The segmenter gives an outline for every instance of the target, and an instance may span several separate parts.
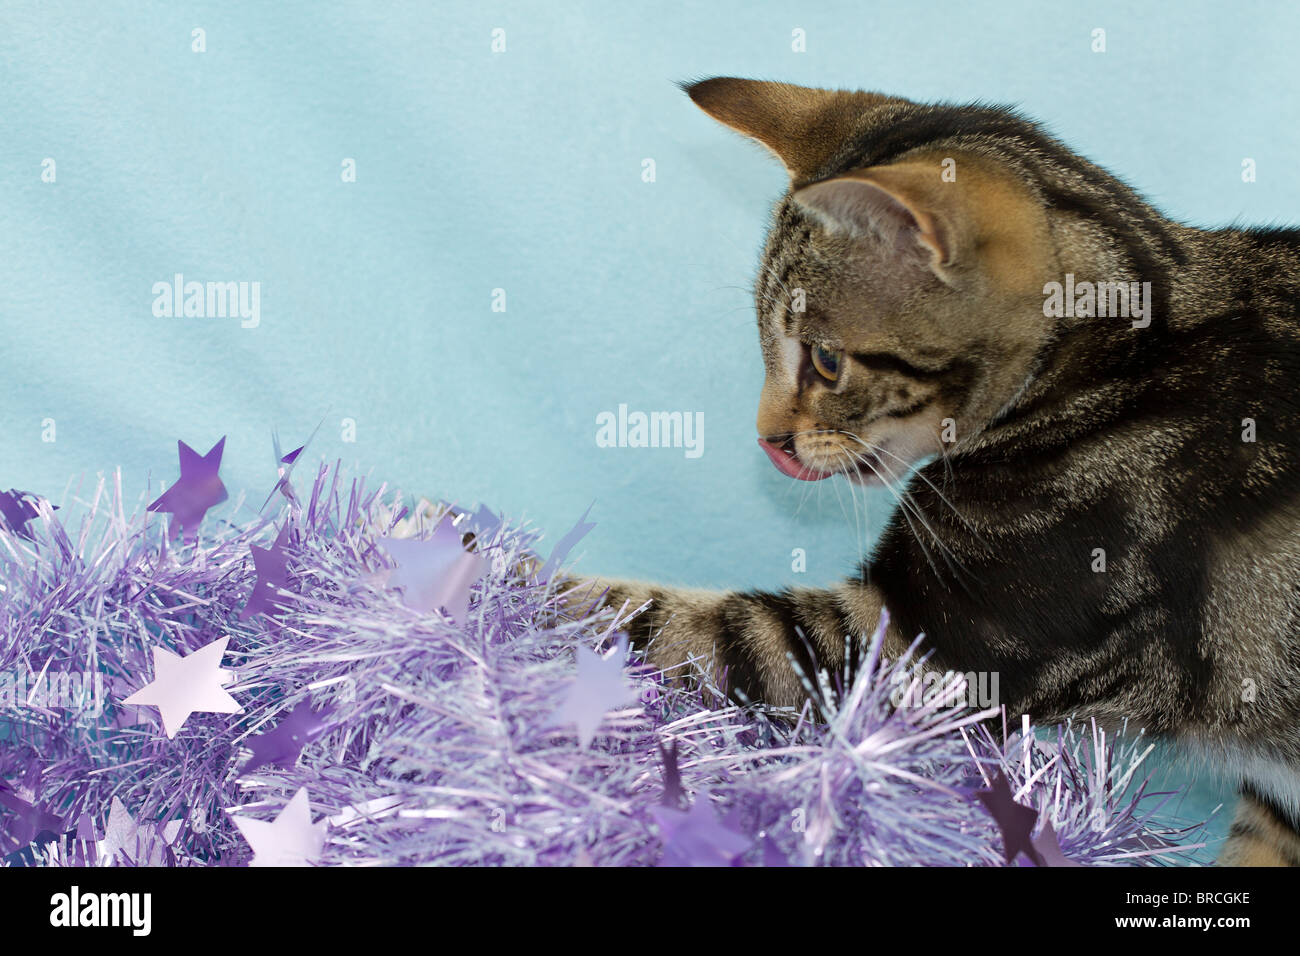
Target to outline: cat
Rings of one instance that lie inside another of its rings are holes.
[[[1141,725],[1240,778],[1242,797],[1221,864],[1300,865],[1300,304],[1300,230],[1277,228],[1199,229],[1168,220],[1124,184],[1008,108],[918,104],[894,96],[715,77],[683,87],[705,113],[767,148],[786,167],[791,185],[776,207],[755,289],[765,379],[756,419],[760,445],[780,471],[794,479],[885,483],[900,503],[859,572],[833,588],[720,593],[598,577],[573,591],[575,599],[642,611],[626,624],[631,639],[657,667],[704,666],[731,691],[778,706],[804,702],[800,671],[845,669],[846,635],[871,635],[887,608],[886,653],[899,657],[919,633],[938,671],[996,673],[1008,716],[1028,713],[1040,722],[1090,716]]]

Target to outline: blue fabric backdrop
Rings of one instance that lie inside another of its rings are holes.
[[[124,486],[143,499],[176,474],[175,439],[203,450],[227,434],[226,485],[261,502],[272,482],[271,428],[292,448],[325,421],[308,457],[337,458],[408,492],[490,504],[560,535],[594,501],[583,569],[711,586],[777,585],[792,580],[791,549],[807,550],[806,584],[830,581],[850,567],[891,508],[883,492],[854,504],[839,480],[806,487],[778,476],[755,446],[753,419],[761,372],[748,293],[770,205],[785,185],[778,165],[695,110],[672,81],[722,73],[876,89],[915,98],[1014,102],[1182,220],[1205,224],[1300,220],[1300,127],[1294,57],[1300,7],[1290,3],[870,3],[264,3],[6,2],[0,8],[0,355],[0,487],[28,488],[71,508],[102,472],[121,466]],[[704,413],[703,450],[598,448],[595,416],[618,407]],[[156,316],[154,283],[186,280],[260,283],[260,320]],[[1245,157],[1257,161],[1257,182],[1241,181]],[[1092,52],[1094,28],[1106,30],[1106,52]],[[495,29],[504,29],[505,52],[492,51]],[[793,50],[794,30],[805,31],[806,52]],[[505,311],[493,311],[495,289],[505,290]]]

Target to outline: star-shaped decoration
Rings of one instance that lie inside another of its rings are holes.
[[[663,855],[659,866],[729,866],[752,845],[752,840],[731,828],[735,820],[719,821],[707,797],[700,796],[687,812],[661,807],[650,807],[650,814],[659,826],[663,843]]]
[[[223,689],[223,685],[231,682],[235,675],[219,668],[229,638],[219,638],[183,658],[163,648],[154,647],[154,680],[123,700],[122,704],[155,706],[160,712],[167,737],[172,740],[191,714],[196,712],[239,713],[241,709],[237,702]]]
[[[43,830],[28,844],[18,850],[0,857],[1,861],[11,867],[34,867],[42,865],[52,850],[56,860],[63,861],[65,865],[88,865],[90,861],[83,855],[77,859],[78,844],[75,838],[75,830],[61,835],[48,830]]]
[[[789,859],[781,850],[775,840],[767,833],[760,834],[762,850],[762,866],[769,868],[787,868],[791,866]]]
[[[258,613],[269,617],[284,608],[278,599],[280,590],[286,585],[288,577],[288,553],[289,531],[287,523],[279,532],[275,541],[269,549],[250,544],[257,578],[247,603],[239,617],[242,622]]]
[[[263,507],[269,502],[276,492],[280,492],[288,502],[293,503],[297,500],[291,483],[293,469],[299,456],[306,446],[301,446],[282,456],[279,455],[278,437],[275,442],[278,459],[277,464],[278,480]]]
[[[448,514],[440,523],[430,539],[379,538],[380,542],[398,566],[391,571],[387,582],[389,587],[400,589],[405,606],[426,613],[441,608],[457,623],[466,622],[471,589],[487,570],[488,562],[482,555],[465,551],[459,532]]]
[[[624,673],[626,644],[621,640],[616,649],[605,657],[582,645],[577,646],[577,676],[561,705],[550,718],[553,725],[577,723],[579,746],[587,747],[607,713],[635,696],[635,691],[629,684]]]
[[[1005,776],[999,771],[989,790],[980,790],[975,794],[999,826],[1003,838],[1005,859],[1008,864],[1015,860],[1017,854],[1022,852],[1037,864],[1041,864],[1041,858],[1031,839],[1038,816],[1037,810],[1016,802]]]
[[[92,819],[88,812],[83,812],[78,821],[76,829],[65,832],[60,845],[61,857],[67,864],[78,866],[91,866],[96,864],[98,857],[98,841]]]
[[[1038,836],[1034,838],[1033,845],[1039,856],[1039,860],[1034,861],[1034,865],[1048,867],[1080,867],[1084,864],[1066,857],[1060,845],[1058,837],[1050,820],[1046,820]]]
[[[323,423],[323,419],[313,431],[306,443],[286,454],[282,454],[278,432],[273,432],[272,441],[278,477],[277,482],[259,511],[264,509],[278,491],[292,506],[298,502],[291,483],[292,473],[300,455],[315,437]]]
[[[33,843],[43,833],[57,834],[65,829],[65,823],[61,818],[40,808],[37,804],[34,793],[26,790],[18,791],[0,781],[0,825],[0,847],[5,852],[12,852]]]
[[[97,843],[99,838],[97,837],[92,816],[87,812],[83,812],[79,818],[75,835],[78,840],[87,841],[92,844]]]
[[[284,770],[292,769],[304,746],[316,739],[328,728],[327,718],[333,713],[333,706],[326,706],[321,712],[313,712],[310,702],[304,698],[273,730],[248,739],[247,744],[254,755],[240,773],[249,773],[266,764],[272,764]]]
[[[678,741],[674,738],[666,748],[662,742],[658,746],[663,764],[663,793],[660,801],[661,805],[675,809],[679,809],[685,802],[686,796],[682,786],[680,769],[678,762]]]
[[[181,819],[173,819],[160,828],[155,824],[137,824],[118,797],[114,796],[111,802],[104,838],[97,843],[97,849],[100,856],[114,857],[120,855],[128,861],[140,866],[159,866],[166,865],[170,847],[179,833],[182,823]]]
[[[543,583],[549,583],[556,573],[572,548],[588,533],[595,527],[595,523],[586,521],[592,506],[589,506],[584,514],[570,531],[563,536],[555,546],[547,560],[538,573],[537,580]]]
[[[504,523],[504,516],[496,512],[481,503],[475,511],[469,514],[467,523],[478,539],[492,539]]]
[[[29,539],[34,537],[26,526],[28,522],[39,515],[39,510],[32,500],[35,496],[28,492],[11,489],[7,492],[0,492],[0,528],[7,527],[17,535]]]
[[[225,439],[224,435],[203,457],[182,441],[177,441],[181,474],[179,479],[148,507],[147,511],[173,514],[172,535],[182,534],[185,540],[191,542],[197,538],[198,527],[208,509],[226,500],[227,492],[218,475]]]
[[[325,819],[312,823],[308,791],[305,787],[299,789],[271,823],[234,814],[233,820],[254,853],[250,866],[306,866],[319,859],[323,851],[327,824]]]

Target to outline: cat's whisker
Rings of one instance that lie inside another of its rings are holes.
[[[978,529],[946,496],[920,469],[913,473],[934,491],[942,504],[946,505],[979,542],[981,545],[988,546],[987,542],[981,536]],[[858,435],[845,431],[838,432],[848,437],[859,444],[869,452],[877,456],[886,455],[898,462],[904,468],[908,467],[909,463],[896,454],[881,446],[866,442]]]
[[[849,480],[848,487],[850,498],[854,508],[854,520],[857,537],[857,552],[861,554],[866,552],[867,539],[870,533],[870,516],[869,501],[865,487]],[[862,507],[860,513],[858,506],[859,495],[861,495]]]
[[[883,459],[878,458],[879,464],[900,484],[901,492],[899,496],[900,503],[906,501],[914,514],[931,537],[940,552],[953,575],[954,580],[961,584],[969,593],[970,589],[963,576],[971,576],[966,566],[934,529],[920,505],[912,494]]]
[[[859,554],[863,550],[864,540],[864,529],[861,515],[858,508],[858,504],[853,485],[849,483],[849,500],[853,507],[853,523],[857,540]],[[849,516],[845,508],[840,494],[839,483],[832,480],[837,500],[847,523]]]
[[[786,286],[779,273],[773,265],[767,265],[767,273],[776,283],[784,291],[789,295],[791,290]]]
[[[803,429],[789,437],[791,441],[801,437],[824,435],[847,436],[866,451],[864,455],[841,443],[837,443],[837,451],[843,455],[850,467],[841,470],[848,471],[860,466],[869,469],[893,495],[902,514],[936,576],[941,576],[930,547],[935,548],[953,577],[969,590],[965,579],[971,572],[937,531],[922,507],[883,456],[895,459],[903,469],[909,464],[901,457],[854,434],[840,429]],[[865,540],[869,532],[859,511],[855,490],[851,488],[850,493],[854,511],[854,523],[860,551],[865,550]],[[978,537],[978,532],[928,477],[916,472],[946,506]],[[805,486],[799,493],[799,501],[794,513],[797,518],[813,491]],[[848,515],[839,491],[836,486],[837,501],[847,522]],[[806,486],[816,483],[802,482]]]
[[[801,512],[809,497],[813,493],[813,489],[808,486],[816,483],[808,482],[799,482],[798,484],[805,486],[798,490],[798,501],[793,516],[797,518]],[[800,436],[808,432],[800,432]],[[787,494],[792,493],[787,490]]]
[[[928,546],[913,522],[914,503],[910,503],[891,482],[876,469],[876,465],[869,459],[845,448],[844,452],[870,470],[894,496],[899,505],[899,512],[904,518],[936,578],[942,577]],[[883,462],[878,461],[883,467]],[[924,521],[917,515],[918,519]]]
[[[804,506],[813,494],[822,494],[822,492],[813,487],[822,484],[819,482],[797,482],[803,486],[798,492],[798,502],[792,516],[797,518],[802,511]],[[864,518],[858,515],[856,500],[853,498],[854,508],[854,518],[855,530],[860,551],[865,549],[866,538],[869,530],[864,525]],[[826,429],[805,429],[791,436],[790,441],[802,436],[832,434],[834,430]],[[836,499],[847,522],[849,517],[844,507],[843,501],[838,488],[835,488]]]
[[[882,476],[870,460],[862,459],[864,464],[874,472],[893,491],[918,542],[925,550],[925,542],[919,536],[915,526],[908,515],[915,517],[929,535],[955,578],[966,586],[962,576],[969,573],[964,564],[934,529],[920,505],[899,478],[883,459],[877,458],[877,463],[886,471],[893,484]]]

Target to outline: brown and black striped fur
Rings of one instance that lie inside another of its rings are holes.
[[[628,625],[653,662],[669,668],[695,656],[751,697],[792,704],[803,696],[787,655],[809,666],[843,668],[845,634],[870,633],[886,606],[891,619],[886,648],[897,654],[920,632],[939,669],[998,673],[1003,705],[1043,722],[1073,716],[1124,717],[1212,759],[1243,781],[1243,803],[1223,862],[1294,864],[1300,860],[1300,237],[1295,229],[1197,229],[1167,220],[1125,185],[1006,108],[920,105],[876,94],[822,91],[756,81],[714,79],[687,89],[706,113],[767,146],[791,173],[790,190],[779,204],[756,285],[760,336],[768,375],[759,410],[759,433],[813,469],[884,479],[903,501],[859,573],[832,590],[792,589],[777,593],[711,593],[608,580],[608,604],[650,605]],[[1085,281],[1150,281],[1150,325],[1137,329],[1126,318],[1045,318],[1044,285],[1068,274]],[[821,378],[806,361],[815,345],[844,355],[840,380]],[[805,312],[791,308],[796,289],[806,296]],[[946,159],[954,161],[955,181],[941,177]],[[932,459],[907,481],[908,465]],[[1249,418],[1256,440],[1242,440]]]

